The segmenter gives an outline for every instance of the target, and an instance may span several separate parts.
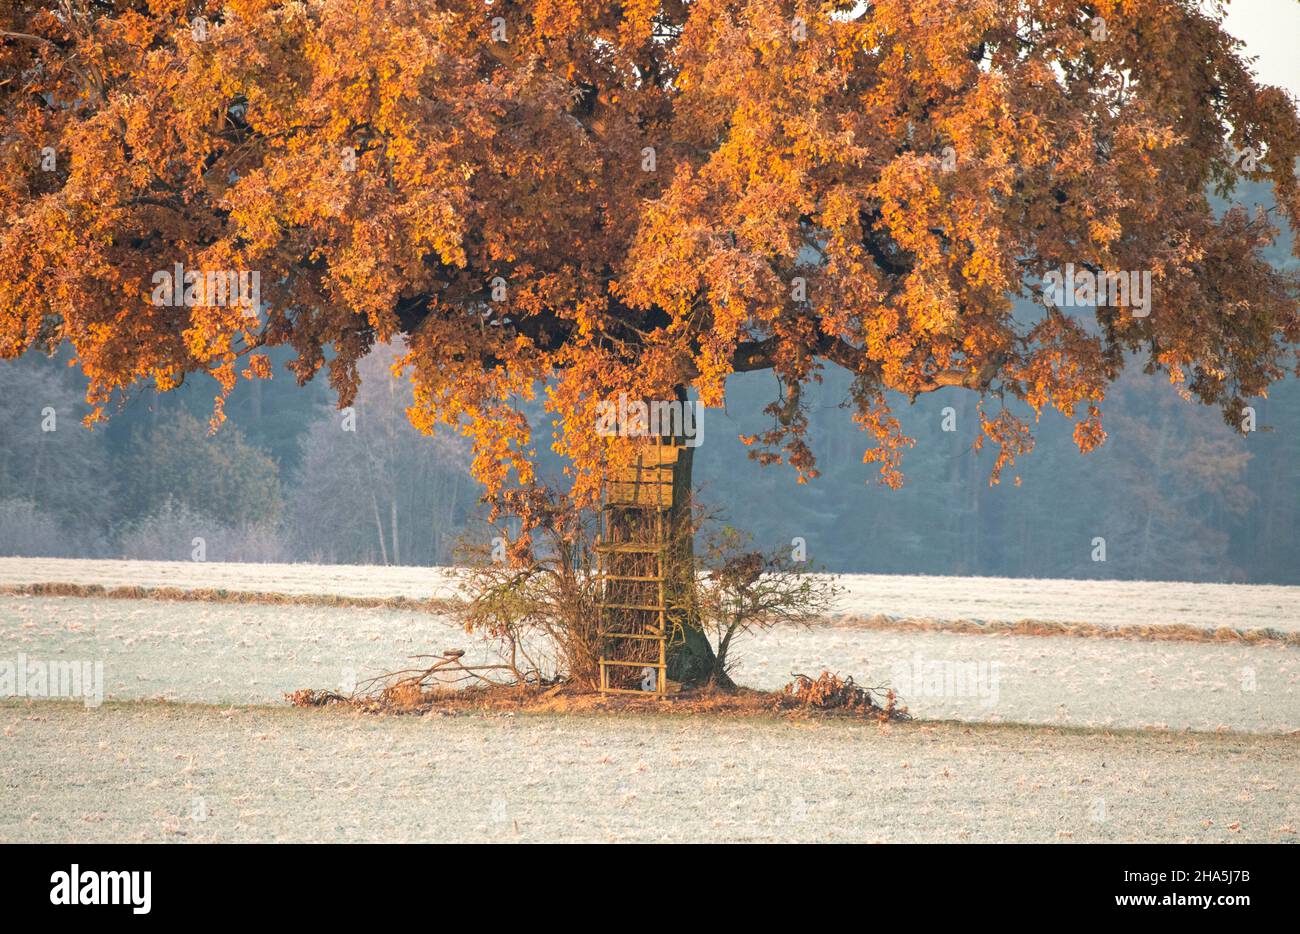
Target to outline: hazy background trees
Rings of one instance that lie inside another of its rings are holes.
[[[237,424],[210,434],[208,424],[184,409],[169,414],[147,429],[136,429],[125,448],[119,482],[120,509],[126,517],[145,516],[168,502],[187,508],[193,514],[217,517],[230,526],[273,525],[278,521],[283,502],[278,467],[270,455],[248,442]]]
[[[1300,476],[1294,439],[1300,435],[1300,394],[1293,380],[1281,386],[1268,406],[1257,407],[1259,430],[1244,438],[1231,432],[1217,412],[1181,401],[1165,379],[1136,372],[1123,377],[1105,407],[1108,442],[1093,454],[1079,455],[1064,419],[1046,414],[1038,427],[1036,449],[994,486],[988,484],[994,453],[971,450],[977,405],[958,391],[937,393],[904,410],[903,427],[917,442],[905,460],[907,484],[896,492],[875,486],[872,467],[861,463],[848,412],[837,406],[840,376],[831,372],[809,401],[822,477],[800,487],[783,467],[758,468],[745,462],[746,450],[735,437],[762,428],[763,416],[719,416],[709,419],[703,453],[696,461],[704,497],[768,546],[804,537],[811,556],[832,570],[1009,576],[1300,582]],[[735,388],[733,412],[755,411],[752,403],[771,396],[764,376]],[[1105,561],[1094,560],[1097,538],[1105,541]]]
[[[361,388],[351,413],[320,405],[312,414],[302,440],[302,460],[297,484],[290,495],[289,535],[293,553],[311,561],[332,563],[433,564],[450,562],[459,537],[476,504],[480,490],[469,478],[467,448],[463,440],[449,433],[426,437],[411,427],[404,410],[413,401],[410,383],[392,378],[393,348],[380,346],[361,363]]]
[[[1107,445],[1085,457],[1076,452],[1064,419],[1044,415],[1035,450],[996,486],[988,485],[992,454],[971,450],[977,403],[968,393],[943,391],[901,408],[905,430],[917,439],[905,462],[908,483],[898,491],[877,486],[874,467],[861,463],[862,440],[841,403],[845,377],[832,371],[811,393],[809,415],[822,477],[801,487],[784,466],[759,468],[737,436],[762,429],[774,385],[769,374],[745,374],[729,383],[728,412],[709,412],[695,466],[704,499],[767,549],[805,538],[811,560],[837,571],[1300,583],[1300,383],[1290,379],[1255,405],[1258,430],[1244,437],[1231,432],[1215,411],[1183,402],[1164,377],[1134,371],[1117,383],[1106,407]],[[425,565],[450,562],[460,537],[473,530],[479,488],[468,476],[466,443],[453,433],[423,437],[406,422],[410,385],[391,376],[392,349],[383,349],[365,361],[362,388],[352,413],[335,410],[319,386],[298,387],[283,370],[270,382],[240,387],[227,405],[228,421],[213,437],[207,434],[211,395],[195,384],[164,396],[147,393],[129,399],[108,425],[89,432],[78,423],[84,412],[76,372],[40,356],[0,366],[0,554],[113,556],[191,560],[195,537],[203,538],[206,560],[297,561]],[[43,409],[55,409],[55,431],[42,431]],[[1105,539],[1106,561],[1094,561],[1096,538]],[[558,477],[561,465],[552,458],[548,473]]]
[[[111,454],[100,438],[80,428],[78,421],[87,413],[80,386],[67,370],[53,361],[39,360],[0,366],[0,554],[30,553],[60,555],[103,547],[101,538],[112,517],[113,506],[103,491],[113,483],[110,468]],[[79,533],[71,538],[64,534],[64,527],[77,526]]]
[[[300,561],[429,565],[448,562],[476,505],[479,490],[468,480],[466,443],[454,433],[425,438],[409,425],[404,409],[412,402],[409,382],[392,378],[393,348],[381,348],[362,364],[363,385],[353,410],[343,414],[327,404],[318,384],[299,388],[283,370],[272,381],[241,386],[227,403],[228,419],[215,434],[208,431],[212,397],[191,384],[169,394],[142,393],[125,401],[110,423],[91,432],[82,427],[84,385],[62,360],[33,357],[0,366],[0,553],[46,556],[110,556],[167,560]]]

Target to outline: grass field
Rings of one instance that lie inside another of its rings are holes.
[[[988,675],[976,691],[935,690],[919,680],[902,692],[917,721],[888,727],[840,721],[707,717],[646,713],[377,717],[285,707],[281,694],[302,687],[341,687],[352,679],[402,666],[407,656],[456,646],[487,660],[492,647],[465,635],[446,617],[420,610],[6,595],[0,595],[0,659],[90,660],[103,662],[105,704],[92,709],[70,700],[1,699],[0,840],[541,840],[1294,840],[1300,816],[1294,777],[1300,770],[1300,650],[1286,644],[889,631],[840,623],[769,634],[742,644],[737,680],[754,687],[777,688],[795,671],[838,670],[868,684],[894,683],[922,665],[973,666]],[[295,569],[279,577],[272,567],[2,559],[0,585],[62,582],[418,598],[449,595],[429,571],[358,568]],[[856,612],[907,612],[902,596],[877,608],[868,592],[940,580],[946,593],[914,596],[912,609],[986,605],[984,620],[1014,618],[1015,593],[977,579],[896,578],[851,585]],[[1230,587],[1235,625],[1292,631],[1300,590]],[[1091,617],[1076,593],[1044,618],[1116,626],[1133,584],[1116,584]],[[1183,625],[1221,626],[1218,590],[1178,584],[1183,601],[1169,612]]]
[[[1095,581],[851,574],[838,577],[846,592],[837,609],[848,616],[948,621],[1015,622],[1025,620],[1117,626],[1136,623],[1241,628],[1273,628],[1287,632],[1300,632],[1300,587],[1131,581]],[[304,594],[421,599],[454,596],[454,582],[443,569],[306,565],[9,558],[0,557],[0,585],[42,582],[96,583],[105,586],[177,587]]]
[[[4,800],[0,813],[0,840],[471,840],[1206,841],[1292,841],[1299,821],[1293,780],[1300,769],[1300,746],[1285,737],[1069,730],[912,723],[885,727],[857,723],[703,719],[653,715],[555,716],[365,717],[335,711],[142,703],[108,704],[94,712],[66,702],[1,706]]]

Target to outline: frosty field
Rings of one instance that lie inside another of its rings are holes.
[[[1099,625],[1150,624],[1245,628],[1270,628],[1300,633],[1300,588],[1264,585],[950,577],[852,574],[838,578],[846,592],[838,609],[847,616],[885,615],[904,619],[941,620],[1084,622]],[[0,557],[0,585],[46,582],[94,583],[104,586],[176,587],[344,596],[425,598],[454,596],[454,583],[442,569],[431,568],[97,560]]]
[[[857,627],[846,617],[883,615],[939,621],[1040,619],[1111,625],[1158,622],[1298,631],[1300,592],[1296,588],[867,576],[849,577],[843,619],[804,630],[773,632],[740,644],[738,682],[777,689],[795,672],[838,671],[866,684],[896,686],[918,721],[889,727],[843,722],[705,718],[650,714],[386,717],[287,708],[282,693],[304,687],[343,688],[356,679],[403,666],[408,656],[456,647],[487,660],[492,648],[462,632],[447,618],[421,610],[0,595],[0,658],[102,661],[105,704],[91,710],[72,700],[1,699],[0,840],[411,839],[1293,840],[1300,817],[1294,777],[1300,769],[1300,651],[1290,645],[896,631]],[[404,569],[0,559],[0,585],[54,582],[386,597],[451,596],[449,581],[436,571]],[[980,673],[976,682],[955,688],[910,675],[935,667]]]
[[[885,841],[1293,841],[1300,821],[1294,787],[1300,752],[1291,738],[1159,732],[1121,733],[910,723],[887,728],[847,722],[734,721],[645,716],[362,717],[319,710],[114,703],[92,712],[70,703],[1,705],[0,840],[293,841],[330,840],[440,841],[783,840]]]
[[[1286,732],[1300,729],[1300,651],[1282,646],[863,630],[837,626],[821,626],[806,630],[774,631],[737,644],[739,683],[774,690],[791,680],[791,672],[837,671],[869,685],[893,684],[917,718],[1060,725]],[[29,658],[103,660],[105,699],[224,704],[279,704],[285,692],[307,687],[339,689],[367,676],[402,668],[413,655],[463,647],[479,663],[496,660],[490,646],[467,635],[446,618],[421,611],[0,595],[0,659],[22,652]],[[937,685],[900,683],[900,676],[915,670],[919,662],[982,667],[988,678],[957,694],[934,690]]]

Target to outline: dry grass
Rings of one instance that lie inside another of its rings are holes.
[[[845,628],[889,631],[1032,636],[1060,636],[1082,638],[1217,643],[1275,644],[1300,648],[1300,632],[1287,632],[1272,628],[1199,627],[1187,624],[1132,624],[1120,626],[1033,620],[1022,620],[1017,622],[961,620],[905,619],[884,616],[866,617],[850,616],[837,619],[832,625]]]
[[[825,621],[826,625],[842,628],[885,631],[1061,637],[1202,643],[1271,644],[1300,649],[1300,632],[1288,632],[1273,628],[1200,627],[1188,624],[1147,624],[1105,625],[1036,620],[1002,621],[907,619],[880,615],[871,617],[845,616]],[[20,584],[0,584],[0,595],[173,601],[415,610],[444,615],[465,609],[466,603],[460,599],[432,598],[345,596],[321,594],[292,594],[200,588],[129,586],[110,586],[64,582],[45,582]]]
[[[0,584],[0,595],[47,597],[61,597],[222,603],[315,606],[345,608],[373,608],[415,610],[441,614],[451,612],[462,605],[460,601],[436,598],[415,599],[402,596],[382,597],[344,596],[321,594],[291,594],[218,589],[132,586],[106,586],[95,584],[79,584],[67,582]]]

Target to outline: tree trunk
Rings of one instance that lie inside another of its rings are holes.
[[[394,493],[394,498],[390,499],[390,517],[392,544],[393,565],[401,565],[401,555],[399,538],[398,511],[395,497],[397,493]]]
[[[670,547],[665,568],[669,597],[669,621],[677,637],[670,645],[668,660],[668,677],[687,686],[702,686],[715,678],[716,656],[701,625],[699,608],[697,570],[694,553],[693,483],[692,476],[694,448],[684,446],[680,449],[674,475],[673,501],[669,516]],[[735,686],[724,672],[716,678],[718,687],[730,689]],[[680,386],[677,391],[677,400],[689,405],[686,389]]]
[[[684,438],[676,436],[677,456],[672,472],[673,490],[671,506],[660,520],[637,508],[615,508],[607,512],[603,534],[609,542],[650,542],[663,533],[666,549],[662,567],[668,641],[667,677],[687,687],[703,686],[714,678],[717,657],[701,625],[693,543],[694,529],[692,486],[693,449],[683,445]],[[650,583],[648,575],[654,575],[658,564],[649,554],[610,554],[610,570],[624,579],[606,587],[605,599],[614,604],[658,604],[658,584]],[[651,643],[639,643],[639,647],[625,646],[618,650],[631,653],[620,657],[626,661],[658,662],[656,643],[654,660],[643,652]],[[636,615],[641,611],[627,610],[627,618],[615,621],[616,630],[635,632],[646,621]],[[717,680],[721,687],[733,686],[725,676]],[[685,389],[678,389],[677,400],[686,402]]]

